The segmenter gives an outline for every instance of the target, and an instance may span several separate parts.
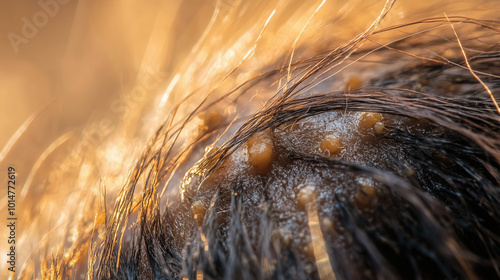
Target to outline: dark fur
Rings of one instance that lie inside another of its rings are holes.
[[[472,68],[489,73],[479,75],[498,97],[500,49],[496,44],[489,44],[477,39],[483,36],[498,36],[498,23],[457,17],[430,19],[413,24],[423,28],[430,23],[446,26],[448,37],[429,39],[418,33],[383,47],[374,45],[358,50],[359,42],[371,40],[375,30],[370,30],[342,47],[293,63],[293,77],[286,89],[279,90],[263,109],[243,121],[236,133],[223,142],[220,150],[199,164],[202,175],[194,180],[200,184],[221,166],[231,153],[238,149],[254,134],[269,128],[273,131],[284,125],[333,111],[368,111],[400,116],[417,120],[428,125],[426,133],[418,136],[392,127],[383,136],[387,142],[405,145],[405,154],[417,175],[410,175],[405,172],[406,165],[389,149],[386,156],[393,159],[391,166],[366,165],[301,153],[281,147],[284,155],[290,163],[310,166],[322,170],[371,177],[383,186],[384,194],[370,218],[356,209],[348,198],[339,196],[333,197],[331,216],[339,220],[345,230],[341,234],[347,239],[345,247],[332,246],[331,234],[325,237],[332,268],[338,279],[380,278],[423,279],[500,279],[500,116],[484,90],[465,68],[464,60],[459,51],[453,61],[438,56],[427,59],[406,56],[406,52],[420,53],[419,39],[438,53],[449,47],[459,50],[455,38],[449,30],[449,24],[461,22],[475,28],[479,37],[462,38],[475,53],[469,57]],[[196,114],[228,99],[238,107],[250,89],[274,82],[286,75],[286,67],[279,67],[247,82],[213,103],[201,103],[198,108],[179,122],[169,119],[160,127],[134,168],[116,203],[112,216],[108,217],[103,239],[94,237],[88,274],[95,279],[135,279],[147,278],[166,279],[195,278],[201,272],[205,279],[302,279],[319,277],[316,270],[310,271],[305,267],[316,264],[305,262],[294,248],[287,247],[272,234],[274,227],[272,194],[261,195],[266,208],[261,210],[258,226],[260,233],[257,237],[245,223],[244,215],[249,209],[241,196],[230,195],[251,186],[244,180],[233,182],[231,190],[216,191],[201,229],[192,218],[185,244],[178,236],[177,221],[190,215],[189,207],[181,203],[172,208],[162,206],[156,189],[165,184],[175,184],[170,179],[193,149],[230,124],[224,124],[197,138],[188,149],[178,152],[177,136]],[[360,58],[371,51],[392,61],[407,60],[406,67],[385,74],[357,91],[336,91],[310,95],[302,94],[313,88],[318,78],[327,76],[332,67],[348,58]],[[453,84],[468,85],[467,89],[444,97],[432,83],[425,93],[412,89],[406,81],[415,75],[430,80],[442,77]],[[267,269],[261,265],[264,258],[274,263],[274,269]],[[377,31],[384,34],[410,25],[406,25]],[[129,220],[135,208],[139,218],[136,224]],[[142,188],[141,198],[134,201],[135,188]],[[202,238],[206,238],[209,250],[205,252]],[[230,211],[221,218],[220,209]],[[461,70],[450,74],[449,69]]]

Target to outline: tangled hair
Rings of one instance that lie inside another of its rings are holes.
[[[495,101],[500,90],[500,22],[484,18],[446,15],[381,28],[384,18],[390,17],[394,1],[387,1],[373,24],[344,45],[327,38],[318,50],[301,43],[253,70],[254,76],[231,80],[242,64],[236,64],[213,90],[200,89],[182,96],[159,125],[131,168],[120,192],[111,198],[104,191],[96,195],[97,214],[81,217],[79,236],[64,247],[64,254],[55,254],[42,260],[41,278],[65,278],[85,275],[92,279],[457,279],[500,279],[500,111]],[[260,138],[272,148],[272,162],[260,170],[251,161],[251,145]],[[313,143],[332,131],[343,137],[344,150],[335,156],[323,153]],[[378,131],[357,129],[366,111],[381,117],[385,125]],[[301,206],[300,193],[304,186],[314,186],[314,197]],[[267,21],[249,54],[254,50],[267,25]],[[222,87],[223,82],[231,83],[232,89]],[[28,277],[30,270],[26,268],[21,277]],[[362,189],[365,181],[371,188]]]

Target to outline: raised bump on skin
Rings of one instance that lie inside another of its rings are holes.
[[[357,204],[360,208],[364,208],[366,207],[373,206],[377,201],[376,187],[373,184],[369,183],[361,183],[359,188],[356,193],[354,198]]]
[[[267,131],[265,131],[256,134],[249,139],[247,143],[247,147],[248,151],[249,159],[251,163],[257,170],[261,172],[267,170],[272,162],[273,158],[273,153],[274,147],[272,139],[270,135]]]
[[[367,129],[373,127],[376,123],[381,121],[381,115],[378,113],[367,112],[363,112],[362,114],[361,112],[359,124],[360,128]]]
[[[292,238],[293,238],[291,233],[288,229],[284,228],[279,228],[277,232],[280,237],[282,243],[287,246],[291,244]]]
[[[385,126],[386,125],[382,122],[380,121],[376,123],[375,124],[373,127],[374,132],[377,134],[382,134],[384,130]]]
[[[332,219],[326,217],[322,219],[321,223],[324,229],[325,229],[329,231],[335,231],[335,225]]]
[[[346,84],[346,90],[350,91],[351,90],[355,90],[361,88],[363,84],[362,80],[358,77],[351,77]]]
[[[222,124],[221,123],[224,121],[224,116],[221,112],[214,110],[209,110],[211,111],[206,111],[199,114],[198,119],[199,117],[201,121],[199,129],[202,131],[212,131]]]
[[[328,135],[326,136],[325,136],[320,145],[321,150],[325,155],[330,156],[335,154],[340,150],[342,146],[342,139],[334,135]]]
[[[194,201],[191,206],[191,208],[194,218],[200,223],[202,223],[206,212],[206,208],[203,202],[199,201]]]
[[[314,257],[314,247],[312,242],[308,242],[304,247],[303,250],[305,255],[309,257]]]
[[[307,203],[314,202],[315,190],[314,186],[308,185],[306,185],[300,189],[297,195],[297,200],[300,206],[304,208],[306,207]]]

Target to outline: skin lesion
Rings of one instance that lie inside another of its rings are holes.
[[[335,135],[330,134],[325,136],[321,142],[320,147],[321,151],[326,155],[329,156],[333,156],[341,150],[343,144],[342,139]]]
[[[269,131],[263,131],[252,136],[247,142],[247,151],[249,159],[251,163],[255,168],[259,172],[264,172],[268,169],[272,162],[273,158],[273,154],[274,146],[272,138]]]
[[[398,278],[439,275],[446,277],[461,275],[474,276],[473,266],[480,276],[494,274],[494,267],[476,263],[460,264],[463,252],[470,250],[479,254],[484,251],[468,246],[471,237],[459,234],[462,222],[469,223],[467,227],[495,226],[489,223],[478,225],[477,221],[466,219],[455,213],[471,210],[470,215],[477,217],[484,215],[469,208],[477,196],[468,192],[470,187],[493,192],[497,174],[489,172],[498,166],[498,157],[490,154],[496,161],[484,165],[487,146],[494,145],[497,132],[493,127],[484,127],[486,134],[473,135],[485,120],[498,124],[500,120],[486,96],[470,95],[470,91],[461,92],[452,97],[433,90],[434,80],[423,73],[426,84],[426,92],[418,92],[404,87],[397,89],[393,87],[372,89],[357,88],[355,93],[347,96],[331,94],[305,96],[284,100],[266,125],[271,127],[251,135],[235,152],[244,149],[248,156],[247,168],[239,169],[235,178],[247,178],[243,181],[217,182],[218,186],[228,192],[237,192],[242,207],[235,213],[234,202],[218,205],[217,214],[239,216],[244,220],[242,231],[249,231],[255,251],[261,250],[258,236],[250,232],[271,228],[275,233],[269,244],[279,244],[276,254],[284,254],[284,250],[289,250],[305,264],[309,260],[315,260],[314,236],[307,225],[310,218],[307,207],[318,207],[318,220],[332,272],[369,279],[381,275]],[[461,245],[460,252],[451,253],[437,243],[449,238]],[[322,260],[312,266],[304,265],[304,273],[313,278],[319,276]],[[424,247],[439,257],[441,263],[437,264],[425,254],[420,254],[411,246]],[[413,73],[381,73],[384,77],[394,76],[405,81],[404,77],[415,77],[420,71],[416,65]],[[393,262],[397,265],[384,272],[375,267],[378,262]],[[440,223],[448,224],[458,233],[444,233]],[[480,184],[463,173],[477,174],[485,180]],[[274,224],[262,223],[261,216],[267,216]],[[490,144],[483,146],[475,142],[480,138]],[[456,77],[465,75],[467,69],[455,73]],[[493,264],[496,258],[482,255]],[[231,227],[221,227],[222,231],[232,231]],[[498,209],[498,205],[491,201],[490,207]],[[263,210],[259,203],[271,205]],[[342,257],[358,259],[346,262]],[[484,63],[479,58],[472,63]],[[296,109],[287,111],[287,106]],[[435,69],[443,66],[437,63]],[[475,234],[481,234],[477,227]],[[256,199],[260,203],[249,202]]]
[[[167,119],[156,131],[134,167],[114,205],[97,217],[90,245],[89,266],[88,277],[99,279],[126,278],[193,279],[356,279],[489,279],[497,277],[500,260],[499,224],[500,142],[500,117],[478,81],[471,76],[447,25],[451,22],[476,30],[478,36],[465,34],[472,68],[481,69],[481,76],[497,97],[499,90],[498,72],[499,46],[487,38],[498,36],[498,23],[459,17],[438,17],[367,32],[341,46],[309,55],[308,41],[296,47],[295,59],[288,64],[289,53],[282,54],[263,68],[252,69],[259,74],[222,95],[221,100],[232,106],[226,111],[216,102],[197,107],[184,118]],[[67,267],[68,262],[54,260],[54,267]],[[451,90],[446,84],[458,85]]]

